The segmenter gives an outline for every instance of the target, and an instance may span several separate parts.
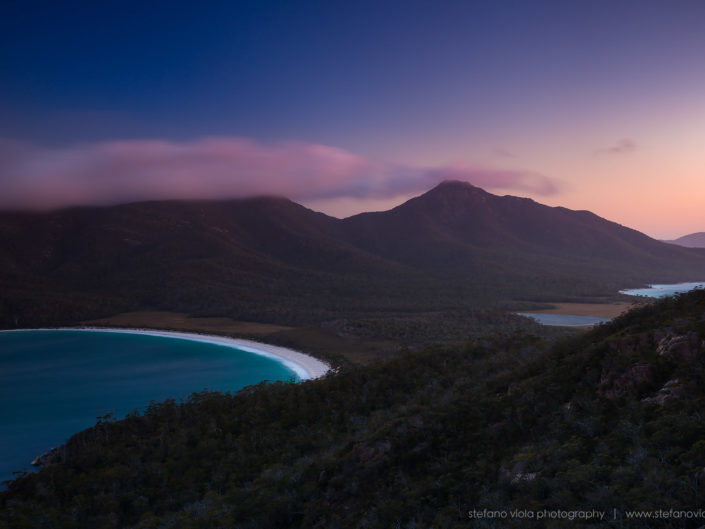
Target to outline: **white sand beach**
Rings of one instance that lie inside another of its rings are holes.
[[[220,345],[268,357],[279,361],[296,373],[299,378],[303,380],[319,378],[330,370],[330,366],[326,363],[311,356],[286,348],[249,340],[213,335],[149,329],[131,329],[96,327],[63,327],[59,328],[29,329],[22,330],[59,330],[105,332],[137,334],[176,338]]]

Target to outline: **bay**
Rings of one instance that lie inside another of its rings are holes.
[[[204,390],[231,391],[266,380],[298,380],[296,373],[277,360],[227,346],[177,338],[137,334],[60,330],[0,332],[0,482],[12,478],[14,472],[32,469],[31,460],[66,441],[73,434],[95,424],[98,417],[111,413],[118,419],[135,410],[143,411],[152,401],[158,402],[168,398],[185,399],[192,393]]]

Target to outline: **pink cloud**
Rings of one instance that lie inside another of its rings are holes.
[[[101,205],[153,199],[215,199],[265,195],[281,195],[297,200],[346,197],[367,198],[393,197],[424,190],[445,179],[460,179],[488,189],[520,190],[543,194],[554,193],[556,188],[547,177],[530,171],[500,170],[466,166],[439,168],[410,167],[373,161],[338,148],[318,144],[295,142],[264,144],[247,138],[212,137],[178,142],[162,140],[129,140],[91,143],[59,148],[44,147],[0,139],[0,208],[50,208],[73,205]]]
[[[537,172],[525,170],[496,169],[473,166],[456,165],[440,169],[434,173],[439,180],[460,180],[469,182],[479,187],[497,190],[508,190],[521,191],[545,195],[551,195],[558,191],[557,184],[550,178]]]
[[[635,151],[637,147],[635,142],[629,139],[625,138],[620,140],[615,144],[611,147],[599,149],[594,152],[598,155],[605,154],[618,155],[631,153]]]

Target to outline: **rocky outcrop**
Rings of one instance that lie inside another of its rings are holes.
[[[618,376],[603,373],[599,386],[598,393],[603,397],[610,400],[617,399],[634,388],[639,384],[645,382],[651,382],[653,378],[653,370],[651,365],[647,363],[638,363],[631,367],[624,373]]]
[[[636,363],[627,369],[603,368],[598,388],[599,395],[607,399],[616,400],[640,385],[642,390],[655,390],[643,384],[661,383],[668,375],[670,379],[653,395],[642,399],[642,402],[655,402],[661,405],[671,398],[682,398],[687,390],[676,376],[678,366],[685,369],[688,364],[705,351],[705,341],[702,337],[702,333],[693,329],[693,320],[675,319],[670,326],[657,329],[652,332],[645,332],[611,341],[609,345],[611,354],[619,358],[646,359],[654,353],[669,362],[654,362],[660,374],[655,375],[655,370],[649,362]],[[670,376],[663,372],[666,365],[670,365]]]
[[[499,474],[499,482],[505,484],[510,484],[515,485],[524,482],[533,481],[538,476],[538,472],[526,472],[527,462],[524,460],[519,460],[513,465],[511,471],[504,467],[500,467]]]
[[[693,358],[697,352],[701,341],[697,332],[692,331],[685,334],[675,334],[658,332],[654,334],[654,339],[657,343],[657,353],[661,356],[674,360],[687,360]]]
[[[665,383],[655,396],[642,399],[643,403],[653,402],[663,406],[668,399],[675,398],[683,398],[686,394],[686,390],[684,386],[678,378],[674,378]]]
[[[45,466],[59,463],[63,463],[65,459],[65,446],[51,448],[51,449],[45,453],[38,456],[32,460],[30,464],[33,466]]]

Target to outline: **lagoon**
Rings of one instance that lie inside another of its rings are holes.
[[[687,292],[696,288],[705,288],[705,282],[685,282],[687,283],[667,284],[653,284],[646,288],[630,289],[620,290],[619,292],[626,295],[659,298],[675,295],[675,294]]]
[[[593,316],[584,316],[560,314],[532,313],[518,313],[519,315],[531,318],[538,322],[539,324],[551,326],[590,326],[610,321],[610,319]]]
[[[519,315],[531,318],[543,325],[558,326],[590,326],[610,321],[610,318],[601,317],[586,315],[558,314],[559,310],[553,309],[550,314],[546,312],[534,313],[518,313]],[[690,291],[696,288],[705,288],[705,282],[683,282],[685,283],[665,284],[654,284],[646,288],[620,290],[620,294],[645,297],[660,298]]]
[[[15,471],[30,470],[31,460],[66,441],[71,435],[96,423],[96,418],[112,412],[118,419],[135,410],[144,410],[151,401],[161,401],[168,398],[185,399],[192,393],[203,390],[233,391],[264,380],[300,380],[295,371],[278,360],[222,345],[162,336],[126,333],[55,330],[0,332],[0,482],[12,478]]]

